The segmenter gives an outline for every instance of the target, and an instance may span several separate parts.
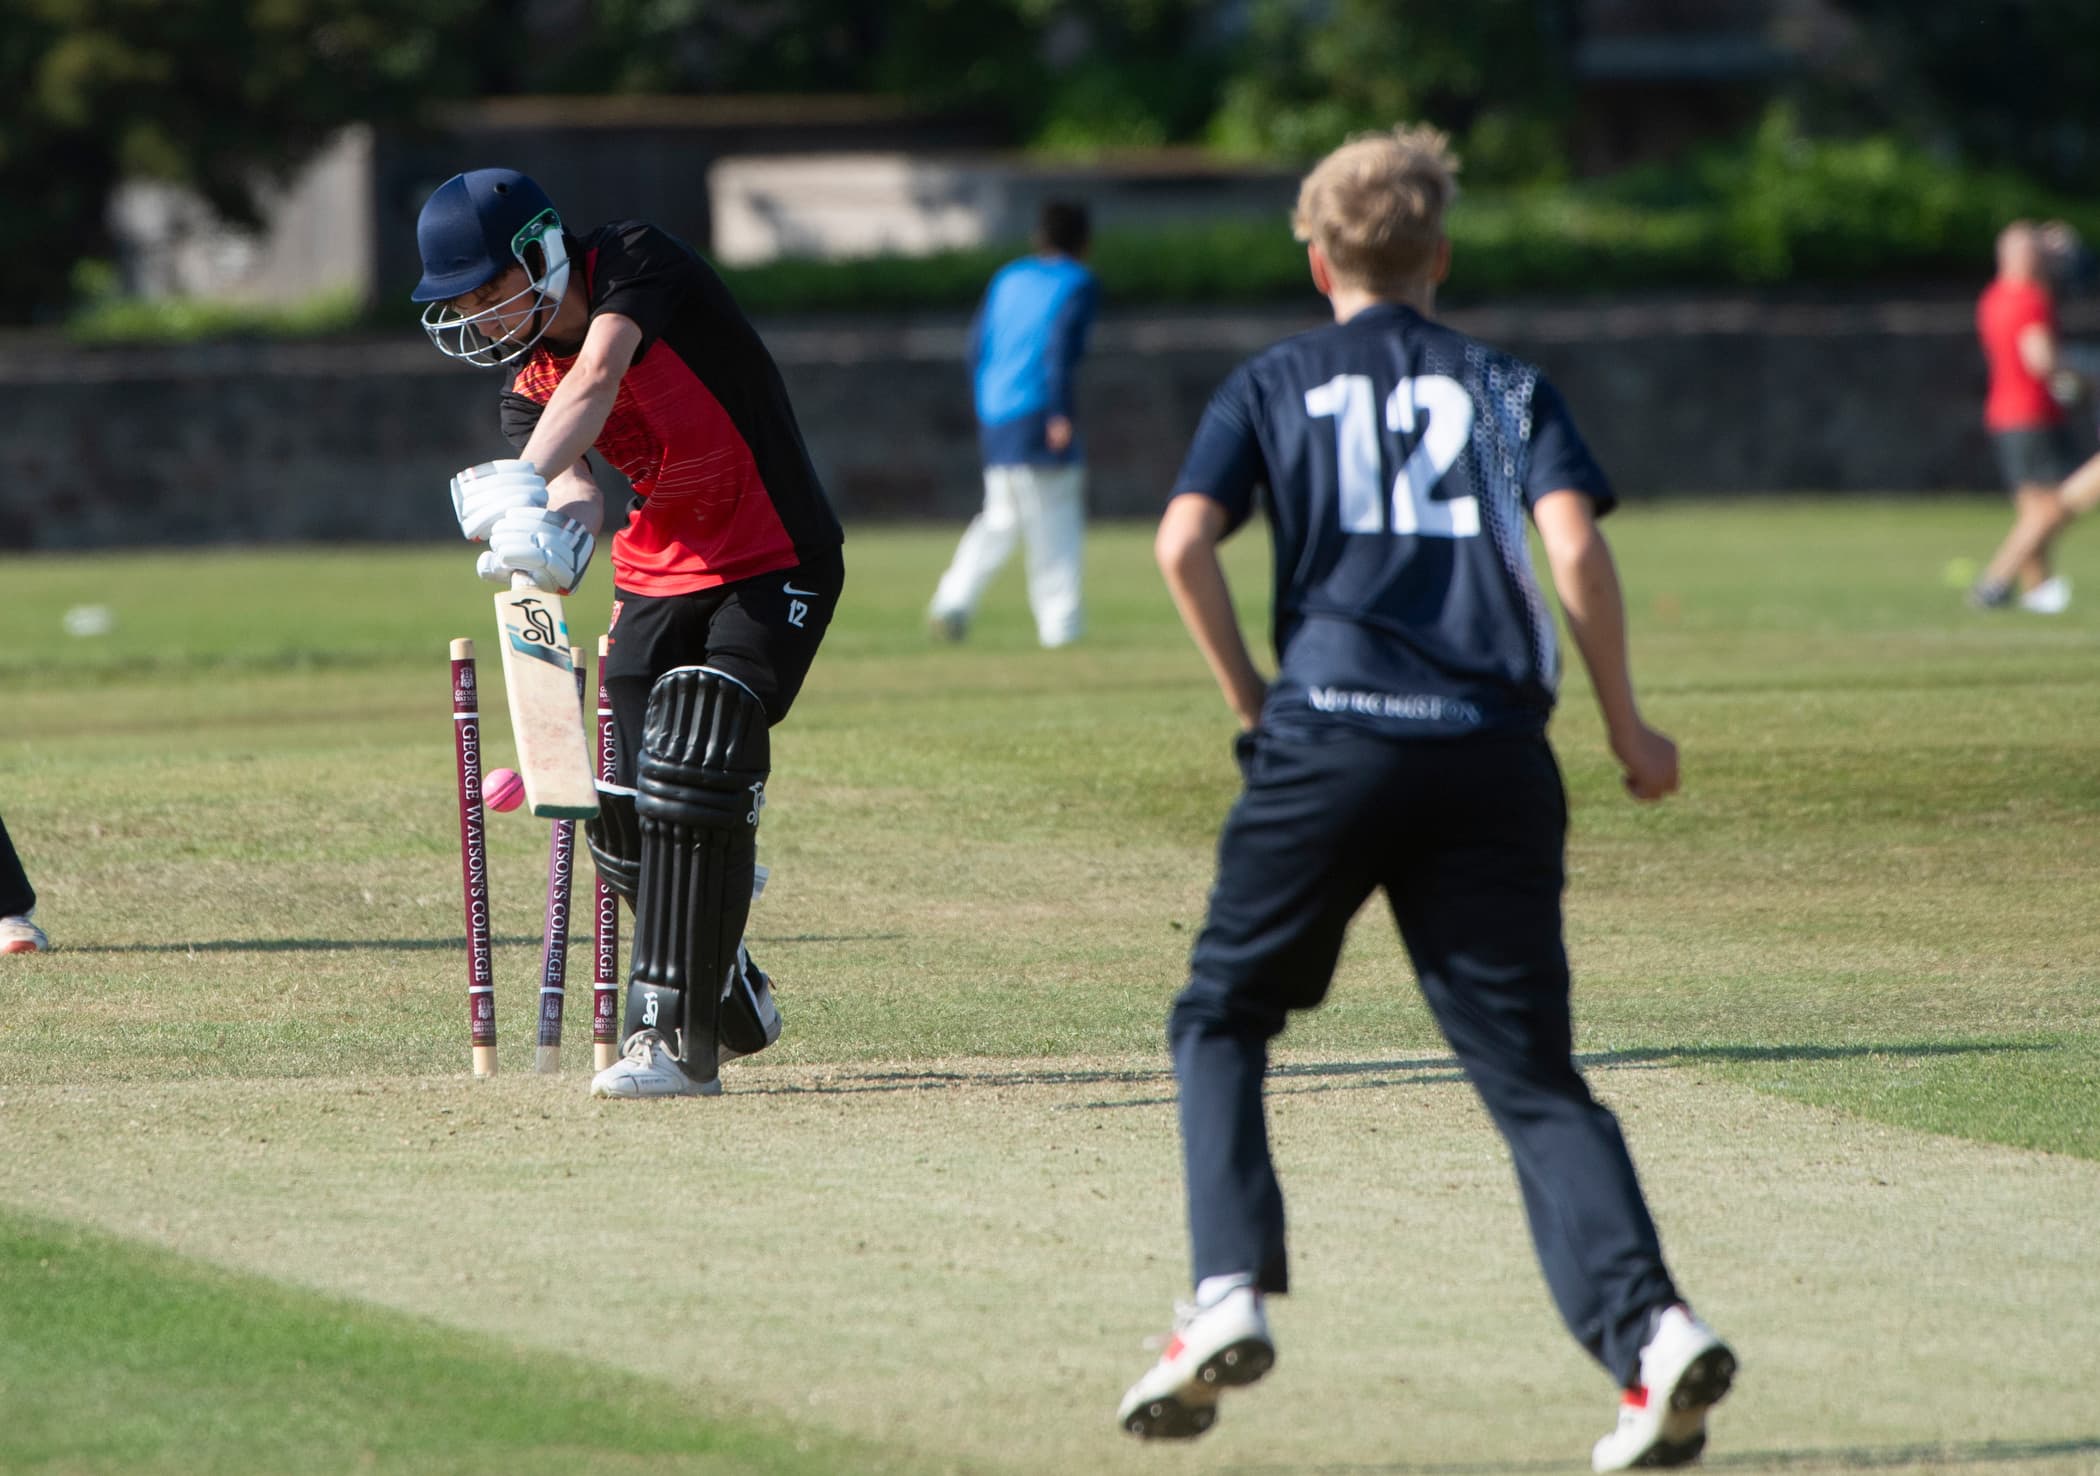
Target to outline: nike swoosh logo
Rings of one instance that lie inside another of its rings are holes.
[[[796,589],[792,584],[784,582],[783,592],[793,596],[800,596],[815,597],[819,595],[818,591]]]

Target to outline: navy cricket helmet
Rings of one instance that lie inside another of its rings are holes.
[[[427,305],[422,324],[442,353],[486,366],[508,364],[528,353],[547,330],[567,288],[570,270],[560,217],[545,192],[531,178],[515,170],[487,168],[456,175],[435,189],[419,214],[416,233],[424,273],[410,299]],[[513,264],[525,268],[529,284],[520,292],[469,314],[451,308],[451,301],[493,281]]]

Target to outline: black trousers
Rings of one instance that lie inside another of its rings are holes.
[[[677,666],[710,666],[749,687],[763,705],[770,725],[783,721],[801,688],[834,613],[843,582],[842,556],[835,548],[796,567],[688,594],[653,597],[618,590],[605,674],[614,717],[618,784],[632,788],[650,691],[658,677]]]
[[[0,821],[0,917],[24,915],[35,906],[36,897],[5,828],[4,821]]]
[[[1195,1277],[1252,1272],[1268,1292],[1288,1290],[1283,1198],[1270,1156],[1261,1094],[1269,1043],[1294,1011],[1318,1006],[1329,987],[1347,924],[1373,890],[1383,888],[1432,1013],[1511,1151],[1539,1262],[1568,1329],[1622,1384],[1634,1380],[1651,1309],[1678,1299],[1616,1118],[1592,1097],[1575,1064],[1561,913],[1566,807],[1558,768],[1543,737],[1397,741],[1339,728],[1315,741],[1263,734],[1241,744],[1246,787],[1223,829],[1208,917],[1193,949],[1190,981],[1171,1009],[1168,1032],[1177,1074]]]

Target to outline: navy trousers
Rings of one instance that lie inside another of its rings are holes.
[[[15,916],[24,914],[34,907],[36,898],[5,828],[4,822],[0,822],[0,916]]]
[[[1284,1029],[1290,1011],[1317,1007],[1329,987],[1347,924],[1373,890],[1383,888],[1430,1010],[1511,1151],[1537,1255],[1560,1313],[1575,1338],[1623,1384],[1637,1383],[1638,1355],[1653,1309],[1678,1299],[1616,1118],[1592,1097],[1575,1063],[1561,913],[1566,807],[1559,771],[1545,739],[1532,737],[1399,741],[1339,728],[1317,739],[1243,736],[1240,755],[1247,785],[1224,827],[1207,921],[1193,949],[1190,981],[1170,1011],[1169,1037],[1177,1075],[1195,1277],[1252,1272],[1267,1292],[1288,1290],[1283,1198],[1270,1156],[1262,1096],[1269,1041]]]

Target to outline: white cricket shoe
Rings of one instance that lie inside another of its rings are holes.
[[[1697,1461],[1706,1443],[1706,1412],[1727,1394],[1738,1365],[1734,1354],[1720,1338],[1680,1303],[1663,1310],[1640,1357],[1640,1384],[1623,1392],[1617,1428],[1596,1442],[1592,1455],[1593,1471],[1603,1473],[1638,1468],[1673,1467]]]
[[[33,920],[33,907],[28,914],[0,917],[0,954],[31,953],[49,951],[50,947],[48,936]]]
[[[783,1022],[771,985],[770,977],[751,960],[744,945],[740,942],[736,962],[730,973],[722,996],[723,1023],[727,1024],[733,1010],[740,1044],[732,1047],[725,1028],[718,1043],[718,1065],[757,1053],[774,1043],[781,1034]]]
[[[2052,615],[2064,613],[2071,602],[2071,583],[2065,576],[2057,575],[2045,580],[2019,597],[2019,605],[2023,610],[2033,613]]]
[[[696,1081],[687,1075],[662,1034],[655,1030],[642,1030],[629,1039],[621,1059],[593,1076],[590,1095],[601,1098],[645,1098],[690,1096],[715,1096],[721,1094],[720,1080]]]
[[[1249,1385],[1263,1377],[1275,1363],[1275,1350],[1266,1321],[1261,1293],[1253,1287],[1238,1286],[1205,1308],[1177,1303],[1175,1329],[1157,1363],[1125,1393],[1117,1415],[1120,1426],[1142,1439],[1191,1439],[1209,1430],[1216,1417],[1216,1405],[1221,1389]]]

